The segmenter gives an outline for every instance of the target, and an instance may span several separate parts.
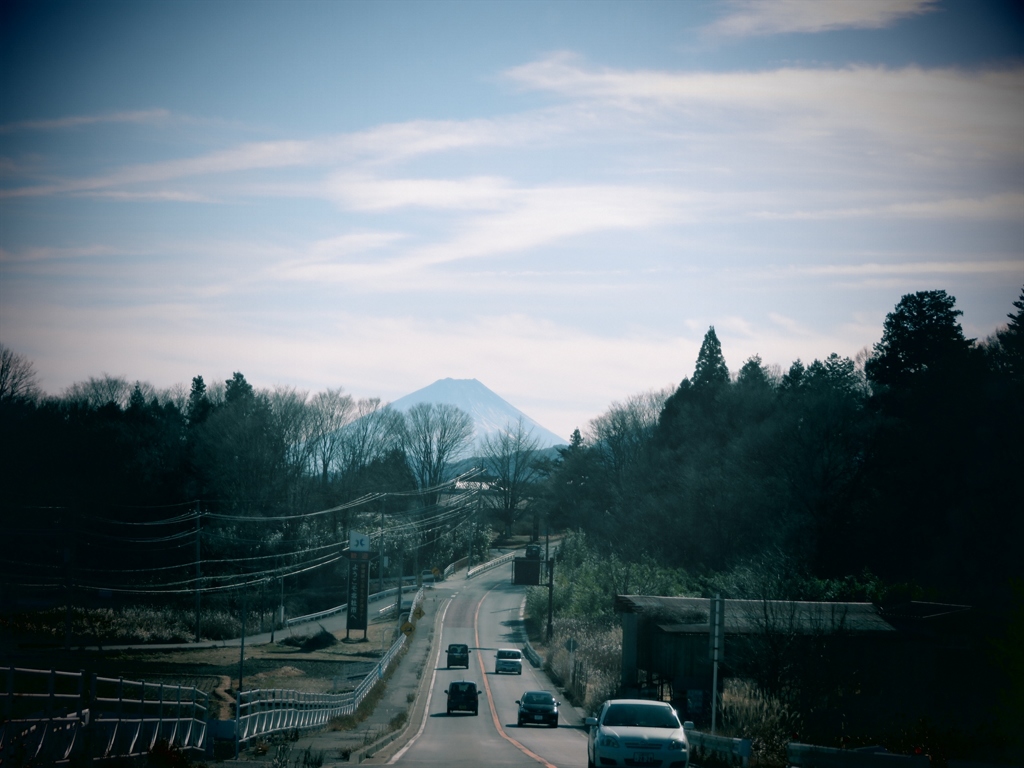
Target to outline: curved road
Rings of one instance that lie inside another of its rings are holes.
[[[542,765],[569,768],[586,765],[586,736],[578,713],[567,704],[560,708],[559,728],[517,726],[517,701],[525,690],[556,690],[548,678],[524,659],[522,675],[497,675],[494,671],[495,651],[500,647],[522,647],[519,639],[520,611],[526,588],[510,585],[511,565],[503,566],[467,581],[446,582],[435,587],[438,592],[448,590],[452,597],[444,609],[443,624],[424,674],[432,674],[425,715],[412,739],[386,762],[410,768],[430,767],[533,766]],[[446,714],[446,689],[451,680],[475,680],[481,690],[479,716],[463,713]],[[472,650],[469,670],[446,668],[444,650],[452,643],[467,643]]]

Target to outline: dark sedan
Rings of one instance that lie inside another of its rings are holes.
[[[541,725],[545,724],[551,727],[558,727],[558,707],[560,703],[549,691],[528,691],[516,702],[519,706],[518,717],[518,725],[533,724]]]

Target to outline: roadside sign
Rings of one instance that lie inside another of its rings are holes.
[[[368,535],[354,531],[350,531],[350,546],[349,548],[351,552],[370,552],[370,539]]]

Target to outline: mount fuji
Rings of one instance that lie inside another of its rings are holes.
[[[406,414],[413,406],[421,403],[450,404],[456,406],[470,415],[474,425],[473,451],[480,451],[485,437],[502,431],[521,418],[525,427],[537,441],[541,450],[567,444],[567,440],[545,428],[503,399],[476,379],[459,379],[445,378],[393,401],[391,407]]]

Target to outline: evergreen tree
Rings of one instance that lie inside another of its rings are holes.
[[[722,351],[721,344],[712,325],[705,336],[697,358],[693,380],[693,388],[698,391],[715,391],[729,383],[729,372]]]
[[[203,377],[200,375],[193,378],[187,406],[187,411],[186,415],[190,426],[195,426],[204,422],[208,417],[212,409],[212,405],[207,394],[207,389]]]
[[[963,312],[954,308],[955,299],[943,290],[934,290],[905,295],[885,320],[882,339],[874,347],[874,353],[864,366],[871,382],[890,388],[904,389],[923,376],[933,372],[949,372],[966,361],[973,342],[964,338],[958,318]]]
[[[771,389],[772,383],[767,370],[764,366],[760,355],[754,355],[745,362],[741,368],[737,376],[737,385],[742,389],[759,391],[764,390]]]
[[[1017,312],[1007,314],[1009,321],[1007,328],[996,332],[1000,348],[1001,366],[1009,375],[1012,381],[1019,385],[1024,383],[1024,288],[1022,288],[1020,298],[1012,304],[1017,308]]]

